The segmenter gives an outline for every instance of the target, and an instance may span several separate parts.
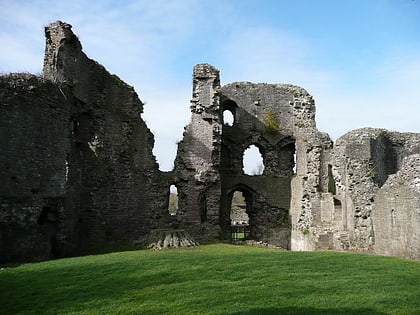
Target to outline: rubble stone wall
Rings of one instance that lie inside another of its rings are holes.
[[[2,176],[7,179],[1,184],[2,212],[1,217],[1,260],[20,259],[30,259],[61,255],[87,253],[111,246],[117,242],[132,242],[148,233],[151,228],[159,225],[159,219],[165,211],[167,190],[161,186],[160,173],[152,152],[153,136],[141,118],[142,104],[133,88],[124,83],[82,52],[80,43],[67,23],[57,22],[46,27],[46,49],[43,78],[20,79],[8,76],[2,77],[1,119],[2,137]]]
[[[70,89],[61,88],[44,79],[29,74],[14,74],[0,77],[0,175],[1,179],[0,192],[0,261],[18,260],[25,257],[35,257],[50,256],[52,252],[57,253],[68,250],[66,235],[73,227],[71,214],[65,209],[70,149],[70,135],[69,120],[72,104]]]
[[[194,67],[193,74],[193,90],[191,102],[191,122],[186,126],[183,138],[179,145],[174,167],[174,182],[183,192],[179,197],[179,214],[174,218],[178,224],[185,228],[198,240],[205,241],[219,237],[220,176],[218,170],[220,163],[221,128],[218,91],[220,86],[219,70],[208,64],[199,64]]]
[[[420,134],[391,132],[383,129],[364,128],[350,132],[339,139],[335,145],[332,164],[333,175],[337,189],[337,198],[343,203],[343,227],[349,238],[350,246],[357,248],[367,248],[371,249],[381,236],[375,235],[374,228],[375,223],[372,216],[374,205],[382,199],[378,195],[378,190],[386,183],[389,177],[400,169],[404,158],[420,151]]]
[[[376,201],[372,211],[373,228],[375,237],[375,251],[380,254],[391,255],[420,260],[420,157],[420,153],[403,158],[400,170],[396,174],[390,175],[388,179],[385,183],[379,190],[376,196]]]

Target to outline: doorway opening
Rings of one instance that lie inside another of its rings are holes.
[[[227,209],[227,213],[229,216],[229,223],[231,239],[232,242],[242,242],[248,239],[250,235],[251,231],[251,224],[249,215],[252,211],[253,205],[253,194],[247,189],[242,186],[232,190],[228,195],[227,202],[228,200]]]
[[[233,194],[231,203],[230,214],[231,226],[238,225],[248,225],[249,223],[249,218],[247,213],[246,212],[246,202],[242,192],[240,191],[235,191]]]

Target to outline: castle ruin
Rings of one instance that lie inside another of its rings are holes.
[[[152,153],[154,137],[140,116],[144,106],[133,89],[83,53],[81,44],[68,23],[56,22],[45,27],[46,44],[43,75],[9,74],[0,78],[0,263],[77,255],[129,248],[144,245],[150,234],[159,229],[183,229],[199,241],[230,241],[232,229],[231,216],[233,195],[239,191],[244,198],[250,239],[291,250],[368,250],[374,253],[420,259],[420,134],[392,132],[381,129],[366,128],[349,132],[333,143],[328,135],[317,130],[315,122],[315,104],[311,95],[301,87],[291,85],[239,82],[221,85],[218,70],[207,63],[194,66],[191,106],[191,119],[179,144],[174,169],[168,172],[160,171]],[[253,145],[258,148],[263,158],[264,169],[262,174],[252,176],[243,173],[243,157],[245,150]],[[168,207],[171,184],[178,190],[178,208],[176,213],[169,213]],[[232,123],[223,122],[226,111],[234,118]]]

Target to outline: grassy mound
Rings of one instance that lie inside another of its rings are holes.
[[[135,251],[57,260],[23,265],[13,268],[1,268],[0,273],[0,314],[328,314],[420,314],[420,263],[391,257],[329,252],[294,252],[218,244],[189,249],[160,251]]]

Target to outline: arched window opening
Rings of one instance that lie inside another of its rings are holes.
[[[179,207],[178,189],[177,188],[175,185],[171,185],[169,191],[169,199],[168,210],[170,215],[176,215],[178,211]]]
[[[224,125],[231,126],[233,126],[235,119],[234,114],[229,110],[227,109],[223,111],[223,121]]]
[[[237,105],[234,101],[230,100],[226,100],[222,102],[221,107],[223,111],[222,114],[223,124],[229,126],[233,126],[237,119],[236,115],[238,106]]]
[[[243,170],[244,174],[249,175],[262,175],[264,171],[265,166],[264,165],[264,160],[259,148],[255,145],[251,145],[244,151],[243,160]]]

